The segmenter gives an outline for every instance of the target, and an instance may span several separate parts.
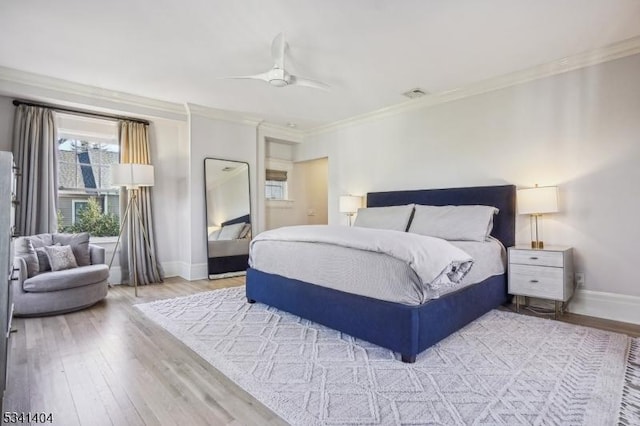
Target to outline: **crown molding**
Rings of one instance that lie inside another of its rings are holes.
[[[269,129],[273,133],[286,135],[300,141],[303,137],[303,132],[283,126],[265,122],[263,118],[240,112],[218,109],[190,103],[180,104],[92,86],[6,67],[0,66],[0,94],[6,94],[10,96],[34,96],[29,93],[25,95],[23,88],[25,87],[57,92],[68,95],[109,102],[115,102],[119,104],[177,115],[179,119],[185,119],[188,113],[204,117],[254,126],[261,124],[261,128]],[[61,104],[75,104],[75,102],[65,102],[55,97],[55,102]],[[46,94],[37,94],[36,98],[49,98]],[[165,119],[167,114],[161,114]]]
[[[108,102],[115,102],[129,106],[161,112],[163,117],[169,114],[177,116],[181,119],[185,118],[184,106],[180,104],[136,95],[128,93],[101,88],[43,75],[0,66],[0,91],[13,95],[24,95],[22,89],[16,94],[15,85],[58,92],[66,95],[77,96],[94,100],[100,100]],[[57,98],[56,102],[60,103]]]
[[[251,125],[257,128],[263,137],[280,139],[293,142],[300,142],[304,139],[305,132],[297,129],[293,129],[289,127],[265,121],[265,119],[257,116],[235,111],[226,110],[213,108],[191,103],[186,103],[186,108],[190,115],[196,115],[202,117],[208,118],[241,124]]]
[[[526,69],[488,79],[462,87],[407,101],[387,107],[307,130],[304,136],[311,136],[334,131],[343,128],[403,113],[473,96],[572,71],[640,53],[640,37],[634,37],[611,45],[563,58]]]
[[[186,103],[185,105],[187,110],[190,115],[196,115],[202,117],[242,124],[250,125],[255,127],[264,120],[256,116],[252,116],[241,112],[219,109],[191,103]]]
[[[59,98],[59,94],[69,95],[87,99],[103,101],[106,105],[91,105],[108,110],[118,105],[125,105],[157,112],[159,117],[184,120],[188,115],[193,114],[209,118],[257,126],[265,136],[301,142],[307,137],[334,131],[343,128],[407,112],[457,100],[556,75],[640,53],[640,37],[635,37],[614,44],[533,67],[450,90],[397,104],[307,130],[299,130],[267,122],[262,118],[244,113],[207,107],[190,103],[180,104],[82,84],[56,78],[0,66],[0,94],[11,96],[33,96],[37,98],[55,97],[56,103],[64,103]],[[66,103],[77,104],[79,101],[67,100]],[[46,94],[52,90],[55,94]]]
[[[291,142],[303,142],[306,132],[302,130],[297,129],[268,122],[262,122],[259,127],[260,133],[263,137],[273,139],[281,140]]]

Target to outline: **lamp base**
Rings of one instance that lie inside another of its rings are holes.
[[[534,249],[544,249],[544,245],[543,241],[531,241],[531,248]]]

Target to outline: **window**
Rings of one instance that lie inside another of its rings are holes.
[[[265,188],[265,198],[273,200],[288,200],[287,185],[287,171],[267,169],[266,171]]]
[[[72,202],[72,224],[75,224],[81,216],[82,215],[82,211],[87,208],[88,204],[88,200],[81,200],[73,199]]]
[[[95,119],[65,116],[59,117],[58,162],[58,227],[60,232],[89,232],[94,237],[117,236],[119,231],[119,189],[111,187],[110,174],[110,166],[119,162],[119,147],[116,124]]]

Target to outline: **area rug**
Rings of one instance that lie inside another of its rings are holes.
[[[492,311],[420,354],[414,364],[403,364],[393,352],[262,304],[246,304],[244,287],[236,287],[135,306],[290,424],[299,425],[355,425],[431,424],[454,425],[494,424],[595,425],[640,423],[640,343],[624,335],[501,311]]]

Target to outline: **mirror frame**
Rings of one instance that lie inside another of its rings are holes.
[[[209,238],[208,225],[209,209],[207,191],[207,160],[214,160],[244,164],[247,166],[248,203],[249,210],[248,214],[250,219],[251,231],[251,235],[254,236],[254,220],[252,212],[251,197],[251,179],[250,164],[245,161],[226,159],[215,157],[205,157],[203,160],[203,177],[204,183],[203,187],[205,210],[205,246],[207,262],[207,273],[208,279],[224,278],[229,277],[242,275],[246,274],[246,270],[226,272],[227,273],[213,274],[209,274],[209,260],[211,257],[209,251]]]

